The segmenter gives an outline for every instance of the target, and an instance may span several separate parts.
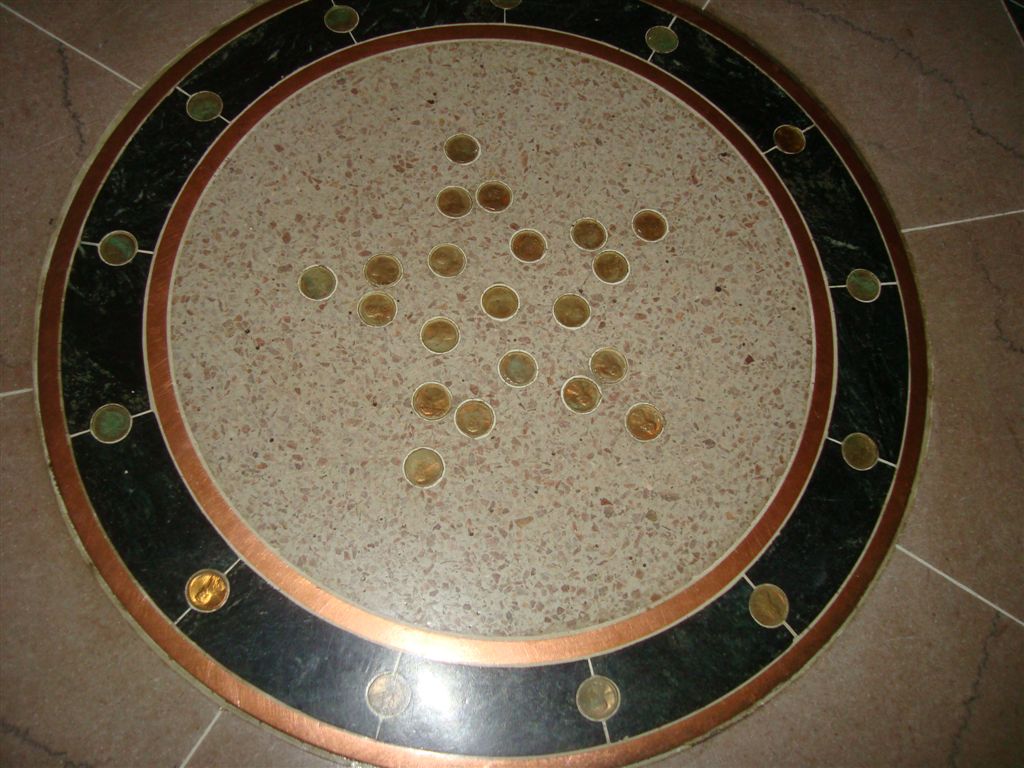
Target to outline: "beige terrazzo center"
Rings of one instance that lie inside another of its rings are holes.
[[[728,143],[690,109],[648,82],[602,61],[539,45],[483,41],[425,45],[366,60],[310,85],[264,119],[233,152],[204,193],[178,256],[169,324],[177,393],[197,447],[226,497],[259,535],[293,565],[340,596],[380,614],[427,628],[491,636],[534,635],[570,631],[635,614],[681,589],[720,558],[756,520],[785,472],[804,425],[813,345],[804,280],[788,232],[754,174]],[[493,406],[497,423],[488,437],[475,441],[458,433],[450,416],[430,423],[414,415],[409,398],[425,380],[446,383],[455,399],[482,398]],[[604,345],[623,351],[631,369],[621,383],[603,385],[603,402],[591,415],[572,414],[558,399],[565,378],[587,373],[590,354]],[[355,311],[367,258],[384,251],[401,259],[405,277],[389,291],[399,303],[396,320],[383,329],[361,325]],[[609,246],[627,255],[632,273],[621,285],[603,285],[590,270],[593,256],[570,244],[569,226],[584,215],[598,218],[609,229]],[[515,197],[508,211],[446,219],[433,200],[445,184],[474,187],[490,178],[509,184]],[[404,481],[401,460],[417,445],[439,450],[448,466],[441,484],[425,491]],[[635,441],[623,428],[627,408],[639,400],[656,404],[665,415],[665,434],[648,444]],[[498,378],[497,360],[513,347],[530,351],[540,364],[538,380],[525,389],[511,389]],[[418,341],[421,323],[436,314],[451,317],[461,328],[461,343],[449,354],[432,355]],[[338,290],[322,304],[306,300],[295,288],[301,269],[320,262],[337,272]],[[517,289],[523,306],[511,320],[497,323],[479,308],[482,290],[499,281]],[[575,332],[556,325],[551,302],[568,291],[582,293],[592,304],[592,321]],[[457,278],[441,279],[426,267],[429,250],[448,241],[467,251],[468,267]],[[546,235],[549,252],[539,263],[523,264],[509,254],[509,237],[526,226]],[[643,243],[629,230],[632,214],[647,206],[664,212],[671,230],[663,242]],[[470,166],[454,166],[442,153],[445,138],[462,130],[479,138],[483,155]]]

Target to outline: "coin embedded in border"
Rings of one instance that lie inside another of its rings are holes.
[[[659,211],[652,209],[643,209],[635,213],[631,221],[631,227],[638,238],[646,242],[657,242],[661,240],[667,235],[668,229],[667,219]]]
[[[422,418],[429,421],[439,420],[448,414],[452,405],[452,395],[446,386],[438,382],[427,382],[417,387],[412,396],[412,406],[415,412]]]
[[[646,442],[656,439],[663,434],[665,423],[664,417],[660,410],[651,403],[636,403],[628,410],[625,421],[627,430],[637,441]]]
[[[223,607],[229,597],[230,586],[226,575],[213,569],[202,569],[191,576],[186,583],[185,592],[187,601],[191,608],[202,613],[211,613]]]
[[[223,109],[223,101],[219,95],[211,91],[200,91],[190,96],[186,103],[186,111],[189,117],[198,122],[208,122],[216,119],[221,116]]]
[[[577,294],[563,294],[557,298],[553,304],[552,311],[557,322],[564,327],[575,330],[586,325],[591,316],[591,309],[588,301],[583,297]]]
[[[101,260],[109,266],[124,266],[131,262],[138,251],[138,243],[136,238],[129,232],[122,230],[115,230],[105,235],[98,244],[98,253]]]
[[[412,450],[405,458],[403,462],[403,473],[406,479],[411,485],[421,488],[429,488],[438,484],[444,475],[445,469],[444,460],[438,452],[430,448],[420,447]]]
[[[525,263],[534,263],[540,261],[544,256],[547,250],[547,242],[545,236],[537,230],[529,229],[523,229],[518,231],[511,237],[509,245],[510,250],[517,259]]]
[[[306,298],[313,301],[323,301],[328,299],[335,293],[337,286],[337,278],[333,270],[323,265],[315,264],[304,269],[298,278],[298,290]]]
[[[566,407],[575,413],[584,414],[593,412],[599,405],[602,399],[602,394],[599,386],[594,380],[584,376],[573,376],[566,380],[561,389],[561,398]]]
[[[117,403],[108,403],[97,408],[90,418],[89,431],[96,440],[105,444],[112,444],[123,440],[130,432],[133,422],[131,414],[127,408]]]
[[[499,375],[506,384],[515,388],[522,388],[528,386],[534,382],[538,375],[538,363],[531,353],[522,350],[511,350],[501,357],[498,364]]]
[[[495,422],[495,415],[492,407],[484,401],[479,399],[471,399],[463,402],[456,408],[454,419],[458,431],[464,435],[475,439],[487,436],[493,429]]]
[[[678,48],[679,42],[678,35],[674,30],[667,26],[660,25],[649,28],[645,34],[645,41],[650,50],[656,53],[670,53]]]
[[[473,203],[469,191],[462,187],[456,186],[449,186],[442,189],[438,194],[435,201],[438,209],[444,216],[454,219],[462,218],[470,213]]]
[[[500,321],[507,321],[516,315],[520,307],[520,299],[518,293],[506,284],[497,283],[490,286],[482,293],[480,301],[481,308],[491,318]]]
[[[342,34],[352,32],[357,26],[359,22],[359,14],[354,8],[344,5],[335,5],[324,14],[323,20],[325,25],[333,32]]]
[[[606,244],[608,237],[606,228],[596,219],[588,217],[575,221],[570,230],[570,237],[573,243],[580,249],[590,251],[598,250]]]
[[[505,183],[495,180],[488,180],[479,185],[476,192],[476,199],[481,208],[490,212],[497,213],[505,210],[512,204],[513,198],[511,189]]]
[[[616,383],[620,381],[626,376],[628,369],[628,364],[623,354],[611,347],[605,347],[597,350],[592,354],[589,363],[590,370],[598,380],[608,383]]]
[[[421,326],[420,335],[421,343],[430,351],[436,354],[448,353],[458,345],[460,338],[460,333],[457,325],[449,318],[438,316],[428,320]]]
[[[806,137],[803,131],[796,126],[786,124],[779,126],[774,130],[773,135],[774,144],[777,149],[785,154],[797,154],[804,150],[806,146]]]
[[[576,704],[581,714],[589,720],[596,722],[606,721],[615,715],[619,708],[621,701],[621,694],[616,684],[608,678],[600,675],[594,675],[582,682],[576,692]]]
[[[789,611],[788,599],[784,591],[778,586],[768,583],[763,583],[754,587],[748,602],[748,609],[755,622],[766,628],[776,628],[781,626],[786,622]]]
[[[445,243],[433,247],[427,256],[428,268],[436,275],[443,278],[454,278],[464,271],[467,261],[465,252],[459,246],[449,243]]]
[[[445,141],[443,149],[446,156],[451,162],[462,165],[468,165],[478,159],[481,149],[479,142],[475,137],[466,133],[458,133],[451,136]]]
[[[397,305],[394,299],[387,293],[376,291],[372,291],[363,295],[360,299],[357,306],[357,312],[360,319],[365,325],[373,327],[384,327],[391,323],[397,315]]]
[[[617,251],[611,250],[606,250],[595,256],[592,266],[593,272],[602,282],[612,285],[620,284],[626,280],[630,271],[630,264],[624,255]]]
[[[862,303],[870,303],[876,300],[880,294],[881,286],[879,278],[869,270],[863,269],[854,269],[849,274],[846,280],[846,289],[853,298]]]
[[[385,672],[375,677],[369,684],[366,690],[365,696],[368,707],[378,717],[384,719],[398,716],[410,705],[412,697],[412,692],[410,687],[403,677],[396,672]]]
[[[842,442],[841,447],[842,456],[848,465],[857,471],[866,471],[872,469],[877,463],[879,459],[879,451],[877,445],[873,439],[864,433],[855,432],[846,436]]]
[[[381,253],[370,257],[364,266],[363,274],[365,279],[372,285],[379,287],[387,287],[396,284],[403,277],[403,269],[400,261],[391,254]]]

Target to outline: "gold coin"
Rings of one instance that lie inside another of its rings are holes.
[[[576,696],[576,703],[581,714],[589,720],[597,722],[605,721],[615,715],[620,705],[621,697],[619,690],[615,683],[607,677],[594,675],[583,682],[578,688]]]
[[[877,464],[879,457],[879,450],[874,440],[865,433],[850,433],[842,442],[841,447],[842,456],[849,466],[859,471],[866,471],[871,469]]]
[[[675,31],[669,27],[665,26],[655,26],[648,29],[645,35],[645,41],[650,49],[656,53],[670,53],[678,47],[679,42],[678,37]]]
[[[456,186],[448,186],[439,192],[436,199],[437,208],[445,216],[451,218],[460,218],[465,216],[472,210],[472,198],[467,189]]]
[[[101,239],[98,245],[99,256],[102,261],[111,266],[123,266],[132,261],[138,251],[138,243],[135,237],[128,231],[118,230],[109,233]]]
[[[310,266],[303,270],[299,277],[298,286],[299,291],[305,298],[315,301],[324,301],[333,295],[337,287],[337,279],[335,273],[329,268],[320,264]]]
[[[868,303],[875,301],[880,294],[881,286],[878,277],[867,269],[854,269],[849,274],[846,281],[846,288],[850,295],[858,301]]]
[[[414,449],[404,458],[403,467],[404,476],[409,483],[419,488],[428,488],[438,484],[444,475],[445,467],[443,459],[437,451],[424,447]]]
[[[491,181],[483,182],[478,188],[476,194],[477,203],[484,209],[491,212],[500,212],[505,210],[512,204],[512,191],[507,185],[499,181]]]
[[[604,246],[607,241],[607,232],[604,226],[594,218],[582,218],[573,223],[570,232],[571,240],[575,245],[583,250],[596,250]]]
[[[228,579],[223,573],[210,569],[203,569],[191,576],[187,582],[185,592],[188,603],[194,610],[205,613],[214,612],[223,606],[227,600],[230,591]]]
[[[663,432],[665,424],[663,415],[656,407],[649,403],[637,403],[630,408],[626,417],[626,427],[630,434],[639,441],[649,441],[658,438]]]
[[[492,407],[482,400],[475,399],[462,402],[456,410],[454,419],[457,429],[466,436],[474,438],[482,438],[491,432],[495,423],[495,416]]]
[[[361,297],[357,306],[357,313],[364,324],[374,327],[384,327],[393,321],[397,313],[397,306],[394,299],[387,293],[373,291],[365,294]]]
[[[535,358],[528,352],[521,350],[511,350],[501,357],[498,365],[499,374],[504,382],[510,386],[518,388],[525,387],[534,382],[538,374],[538,366]]]
[[[331,31],[342,34],[351,32],[355,29],[359,22],[359,15],[352,7],[343,5],[338,6],[336,5],[329,9],[325,14],[323,18],[325,24]]]
[[[379,675],[372,680],[367,689],[366,694],[367,704],[374,714],[381,718],[387,718],[394,717],[402,713],[410,704],[412,695],[410,685],[397,672],[387,672]]]
[[[758,624],[767,628],[775,628],[784,624],[788,616],[789,606],[788,599],[784,591],[774,584],[764,583],[756,586],[751,593],[748,603],[748,608],[752,617]]]
[[[99,408],[91,415],[89,429],[94,438],[101,443],[108,444],[116,443],[125,438],[132,428],[132,416],[126,407],[116,403],[108,403]]]
[[[424,419],[433,421],[443,418],[451,410],[452,400],[450,392],[443,384],[436,382],[427,382],[417,387],[412,397],[412,405],[415,412]]]
[[[607,347],[596,350],[590,358],[590,368],[595,377],[604,382],[613,383],[621,381],[626,375],[628,368],[627,362],[624,356],[614,348]]]
[[[466,254],[459,246],[448,243],[435,246],[428,255],[428,266],[433,273],[441,277],[451,278],[461,274],[466,265]]]
[[[557,322],[566,328],[577,329],[584,326],[589,321],[591,314],[590,306],[585,298],[576,294],[565,294],[557,298],[553,305],[553,313]]]
[[[644,209],[637,212],[632,219],[632,228],[638,238],[647,242],[657,242],[666,236],[668,229],[667,221],[661,213],[652,209]]]
[[[630,269],[629,263],[624,255],[614,250],[608,250],[602,252],[595,257],[592,267],[595,274],[601,281],[610,284],[618,284],[623,282],[628,276]]]
[[[486,314],[494,319],[504,321],[512,318],[519,311],[520,300],[516,291],[507,285],[501,284],[494,284],[486,289],[481,296],[480,303],[483,310]]]
[[[445,140],[444,151],[449,160],[457,164],[468,165],[477,159],[480,154],[480,143],[472,136],[465,133],[458,133]]]
[[[364,277],[371,284],[378,287],[387,287],[393,285],[399,281],[403,275],[403,269],[399,260],[392,255],[383,253],[372,256],[366,263],[364,267]]]
[[[186,112],[191,119],[200,122],[209,122],[219,117],[223,110],[223,101],[219,95],[210,91],[200,91],[189,97],[186,104]]]
[[[446,317],[435,317],[425,322],[421,328],[420,337],[422,344],[429,350],[437,354],[441,354],[451,351],[458,345],[460,338],[459,330],[455,323]]]
[[[798,127],[791,125],[781,125],[774,130],[773,137],[776,148],[780,151],[786,154],[796,154],[802,151],[806,145],[806,138],[804,132]]]
[[[542,259],[547,249],[547,241],[543,234],[535,230],[529,229],[524,229],[515,233],[510,240],[510,249],[514,256],[521,261],[528,263],[533,263]]]
[[[599,385],[587,376],[573,376],[563,384],[561,391],[562,401],[572,412],[583,414],[593,412],[601,402],[602,394]]]

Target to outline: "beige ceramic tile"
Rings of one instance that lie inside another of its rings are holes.
[[[59,512],[42,453],[31,394],[0,399],[0,627],[0,765],[87,766],[175,765],[185,756],[217,708],[165,662],[138,635],[100,587],[92,570],[79,553]]]
[[[712,0],[707,12],[744,32],[786,67],[825,104],[862,153],[888,197],[903,228],[1024,208],[1024,87],[1020,74],[1024,67],[1024,50],[1000,1],[980,3],[870,0],[792,0],[763,3],[747,0]]]

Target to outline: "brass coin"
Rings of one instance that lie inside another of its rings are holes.
[[[593,218],[583,218],[575,221],[570,230],[570,236],[573,243],[582,250],[597,250],[604,246],[607,241],[607,231],[603,224]]]
[[[478,140],[467,133],[457,133],[446,140],[444,146],[444,152],[448,159],[456,164],[467,165],[473,162],[479,157],[481,149]]]
[[[298,282],[298,290],[306,298],[315,301],[322,301],[332,297],[337,287],[337,278],[335,274],[330,268],[319,264],[307,267],[300,275]]]
[[[572,411],[576,413],[584,414],[593,412],[601,402],[602,394],[598,384],[588,377],[582,376],[573,376],[563,384],[561,391],[561,397],[564,404]]]
[[[875,301],[880,294],[881,286],[878,277],[873,273],[864,269],[854,269],[849,274],[846,281],[846,289],[852,297],[861,302],[868,303]]]
[[[98,245],[99,258],[105,263],[111,266],[122,266],[130,263],[138,251],[138,243],[135,237],[127,231],[119,230],[108,233],[102,238]]]
[[[576,704],[581,714],[590,721],[603,722],[615,715],[620,705],[621,697],[620,691],[613,681],[604,676],[594,675],[583,682],[579,687],[576,694]]]
[[[628,365],[624,356],[614,348],[606,347],[595,351],[589,361],[590,369],[596,378],[603,382],[614,383],[621,381],[627,373]]]
[[[638,238],[647,242],[657,242],[664,238],[668,231],[668,223],[664,216],[658,211],[651,209],[644,209],[639,211],[633,216],[631,224],[634,232]]]
[[[478,188],[476,194],[477,203],[484,209],[491,212],[500,212],[505,210],[512,204],[512,191],[507,185],[499,181],[492,180],[482,183]]]
[[[98,408],[92,415],[90,420],[89,429],[94,438],[101,443],[108,444],[116,443],[124,439],[130,431],[132,426],[132,417],[128,409],[122,405],[114,403],[109,403]]]
[[[443,384],[436,382],[427,382],[417,387],[412,397],[412,407],[419,416],[430,421],[441,419],[450,411],[452,403],[451,393]]]
[[[368,259],[364,267],[364,277],[371,284],[378,287],[385,287],[393,285],[399,281],[403,274],[403,269],[399,259],[389,254],[377,254]]]
[[[437,354],[441,354],[451,351],[458,345],[460,338],[460,333],[456,324],[448,318],[442,317],[434,317],[425,322],[421,328],[420,337],[422,344],[429,350]]]
[[[441,277],[450,278],[459,275],[465,268],[467,259],[465,253],[460,247],[453,244],[441,244],[433,248],[428,255],[428,266],[433,273]]]
[[[403,464],[404,476],[409,483],[419,488],[429,488],[439,483],[443,476],[445,469],[444,461],[438,452],[430,448],[421,447],[413,450],[405,458]]]
[[[625,256],[617,251],[609,250],[600,253],[594,259],[592,268],[596,276],[603,282],[614,285],[624,282],[629,274],[630,268],[629,263]]]
[[[481,295],[480,303],[483,310],[488,316],[500,321],[509,320],[518,312],[520,305],[520,300],[516,291],[505,284],[494,284],[487,288]]]
[[[789,606],[788,599],[784,591],[774,584],[764,583],[756,586],[751,593],[748,603],[748,609],[753,619],[760,625],[767,628],[775,628],[783,625],[788,617]]]
[[[409,706],[412,696],[411,688],[404,678],[395,672],[388,672],[379,675],[370,682],[365,694],[367,703],[372,712],[379,718],[388,718],[398,716]]]
[[[802,152],[806,145],[806,138],[804,132],[797,127],[792,125],[781,125],[775,129],[773,136],[775,145],[778,150],[786,154],[796,154]]]
[[[373,291],[365,294],[361,297],[357,306],[357,312],[361,321],[365,324],[372,327],[385,327],[393,321],[397,313],[397,305],[394,299],[387,293]]]
[[[560,325],[570,329],[577,329],[583,327],[589,321],[591,314],[590,306],[585,298],[576,294],[564,294],[556,299],[553,305],[553,313],[556,320]]]
[[[327,11],[323,18],[325,24],[332,32],[341,33],[350,33],[355,29],[359,22],[359,15],[357,11],[351,7],[342,5],[343,6],[334,6]]]
[[[513,255],[522,262],[533,263],[543,259],[547,249],[547,241],[543,234],[535,230],[529,229],[524,229],[515,233],[510,240],[510,249]]]
[[[211,613],[222,607],[228,599],[230,588],[227,577],[221,572],[210,569],[203,569],[192,575],[187,582],[185,590],[187,601],[194,610],[204,613]]]
[[[510,386],[518,388],[526,387],[536,380],[538,373],[538,367],[536,359],[529,353],[523,350],[511,350],[501,357],[498,366],[499,374],[503,381]]]
[[[200,91],[189,97],[186,104],[186,112],[191,119],[200,122],[209,122],[219,117],[223,110],[223,101],[219,95],[210,91]]]
[[[466,216],[472,209],[472,198],[467,189],[456,186],[448,186],[439,192],[436,199],[436,204],[439,211],[448,218],[460,218]]]
[[[673,51],[678,47],[679,41],[677,34],[670,27],[664,26],[655,26],[648,29],[645,35],[645,42],[652,51],[656,53],[669,53]]]
[[[630,408],[626,416],[626,426],[629,433],[636,439],[644,442],[653,440],[662,435],[665,424],[663,415],[655,406],[649,403],[637,403]]]
[[[879,450],[874,440],[865,433],[850,433],[842,442],[841,447],[842,456],[848,465],[857,471],[866,471],[872,469],[879,460]]]
[[[462,402],[456,410],[454,418],[457,429],[463,434],[472,438],[482,438],[491,432],[495,423],[495,415],[492,407],[483,400],[473,399]]]

